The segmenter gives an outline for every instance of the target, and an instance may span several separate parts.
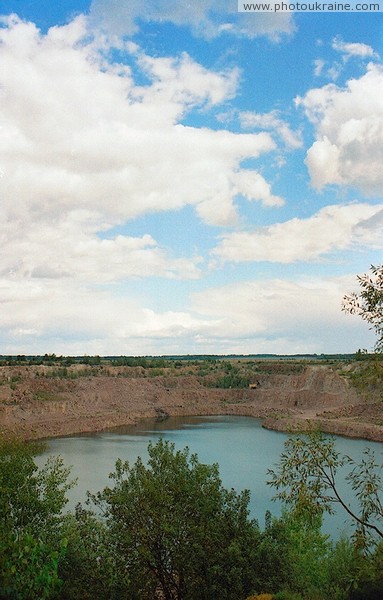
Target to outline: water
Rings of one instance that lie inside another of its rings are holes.
[[[269,510],[275,515],[280,515],[280,504],[272,501],[274,490],[266,485],[268,469],[275,467],[283,450],[286,434],[263,429],[259,420],[246,417],[210,417],[171,418],[159,423],[151,420],[143,421],[136,426],[127,427],[105,432],[52,439],[48,443],[47,451],[42,462],[48,454],[61,455],[67,465],[72,465],[72,476],[78,478],[78,484],[69,494],[71,509],[78,502],[85,502],[87,491],[96,492],[108,485],[108,474],[114,470],[115,461],[120,458],[133,464],[139,455],[144,461],[148,458],[147,447],[149,441],[155,442],[161,437],[175,443],[177,450],[189,446],[191,453],[197,453],[200,462],[209,464],[218,463],[223,486],[241,491],[246,488],[251,491],[250,511],[252,516],[258,519],[263,527],[265,511]],[[369,447],[373,449],[379,462],[383,462],[383,444],[337,437],[336,444],[339,452],[350,455],[357,461],[362,455],[363,449]],[[350,531],[350,524],[346,520],[345,513],[339,509],[338,515],[326,517],[323,530],[335,537],[343,530]],[[338,486],[345,498],[349,499],[350,490],[348,486],[340,480]]]

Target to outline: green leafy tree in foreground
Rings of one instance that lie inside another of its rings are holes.
[[[256,589],[271,593],[276,600],[348,600],[350,591],[356,585],[361,574],[370,563],[347,537],[343,536],[335,542],[321,530],[322,518],[320,514],[307,518],[307,514],[284,509],[280,518],[272,518],[270,513],[266,520],[266,526],[262,534],[258,549],[257,572],[259,579]]]
[[[344,296],[342,310],[347,313],[356,314],[369,323],[371,329],[375,331],[376,336],[375,355],[369,355],[366,350],[359,350],[356,354],[356,358],[359,363],[351,375],[351,380],[353,384],[362,394],[373,397],[378,394],[383,401],[383,364],[382,360],[383,344],[383,265],[375,267],[371,265],[371,274],[366,274],[357,277],[361,290],[359,294],[354,293]]]
[[[121,600],[128,597],[128,576],[123,577],[117,568],[118,563],[113,542],[109,534],[109,530],[105,522],[99,518],[91,511],[84,509],[81,505],[77,505],[74,513],[69,513],[65,516],[64,531],[67,542],[67,546],[65,554],[59,565],[59,575],[63,582],[58,600],[116,600]]]
[[[17,440],[6,440],[0,437],[0,598],[16,600],[44,600],[51,597],[53,593],[59,586],[58,567],[59,561],[65,551],[65,540],[62,535],[61,528],[62,519],[61,512],[67,501],[66,492],[72,484],[68,482],[69,469],[65,468],[60,458],[49,459],[42,469],[38,469],[33,458],[41,451],[42,446],[38,444],[26,444]]]
[[[365,274],[357,277],[361,290],[359,294],[354,293],[344,296],[342,310],[347,313],[360,315],[359,316],[370,324],[370,328],[374,330],[377,337],[375,348],[377,352],[383,352],[383,265],[375,266],[371,265],[371,274]]]
[[[21,531],[18,535],[2,533],[0,540],[0,600],[47,600],[54,597],[61,586],[61,582],[58,572],[58,565],[65,552],[65,540],[63,540],[57,549],[49,543],[44,542],[28,533]]]
[[[357,527],[356,534],[365,545],[376,540],[383,540],[382,471],[382,466],[376,462],[374,453],[369,449],[365,449],[363,458],[359,464],[346,455],[342,455],[335,449],[335,440],[315,431],[302,435],[290,436],[285,443],[285,449],[275,470],[269,470],[270,480],[268,484],[277,489],[276,498],[281,500],[298,514],[305,514],[308,519],[314,519],[325,512],[332,513],[336,504],[343,508]],[[351,469],[346,476],[346,480],[354,494],[358,504],[358,509],[351,508],[349,504],[340,494],[336,477],[338,470],[348,464]]]
[[[310,527],[317,527],[318,519],[321,523],[324,512],[333,513],[336,504],[344,509],[356,527],[352,540],[341,538],[326,557],[320,553],[316,558],[322,560],[322,566],[312,562],[313,554],[312,543],[308,555],[299,551],[292,561],[294,574],[289,589],[302,592],[302,588],[297,590],[300,579],[304,582],[306,576],[316,568],[323,581],[319,590],[312,587],[312,592],[306,598],[324,598],[323,592],[327,592],[327,597],[342,599],[374,599],[381,598],[383,594],[383,524],[382,489],[382,466],[377,463],[373,451],[365,450],[362,460],[358,463],[336,451],[334,439],[325,436],[319,432],[315,431],[311,433],[291,436],[285,441],[285,449],[275,470],[268,471],[271,478],[268,483],[277,490],[276,498],[280,499],[289,509],[288,518],[302,520]],[[339,491],[337,476],[340,468],[348,465],[350,469],[345,478],[354,494],[357,508],[352,508]],[[299,536],[303,535],[301,530],[296,532]]]
[[[148,444],[149,459],[146,467],[139,457],[133,467],[127,462],[117,461],[115,471],[111,476],[115,486],[106,488],[91,498],[104,514],[119,563],[118,568],[122,578],[128,576],[130,580],[127,597],[144,600],[158,598],[169,600],[210,600],[214,598],[238,600],[245,597],[252,591],[254,571],[251,553],[256,546],[255,540],[259,538],[258,526],[248,518],[249,493],[245,491],[240,494],[222,487],[217,465],[210,466],[200,463],[195,455],[190,455],[188,449],[176,451],[173,444],[160,440],[156,445]]]
[[[316,460],[309,458],[317,446],[329,441],[320,438],[308,447],[298,446],[292,457],[303,478],[291,475],[288,463],[283,464],[289,473],[283,481],[290,509],[283,511],[281,518],[273,518],[268,513],[264,532],[248,516],[249,493],[245,491],[240,494],[222,487],[217,465],[203,465],[188,449],[176,451],[173,444],[163,441],[149,445],[149,460],[145,466],[139,458],[133,466],[118,460],[112,478],[113,484],[91,498],[104,513],[104,518],[78,505],[74,513],[61,514],[68,485],[68,472],[58,458],[50,461],[39,471],[33,459],[39,446],[0,441],[0,600],[156,600],[241,600],[255,593],[281,600],[362,600],[379,598],[382,587],[379,578],[383,570],[383,544],[377,544],[367,553],[355,541],[343,538],[334,544],[321,530],[322,513],[335,493],[324,474],[330,467],[334,472],[342,459],[329,444]],[[379,481],[371,476],[373,465],[366,461],[364,467],[359,466],[350,480],[365,498],[359,517],[368,520],[372,514],[376,515]],[[290,481],[294,489],[286,490]]]

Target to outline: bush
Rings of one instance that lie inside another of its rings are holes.
[[[58,574],[58,565],[65,552],[65,540],[61,531],[62,519],[61,512],[66,503],[66,492],[72,484],[68,480],[69,472],[59,458],[48,460],[43,468],[39,471],[34,461],[34,457],[42,448],[41,444],[25,444],[17,440],[8,441],[0,438],[0,588],[3,599],[14,600],[46,600],[61,586]]]
[[[235,388],[248,388],[250,383],[250,379],[248,376],[244,376],[237,373],[223,375],[210,385],[214,387],[226,389]]]
[[[246,596],[254,587],[254,553],[259,535],[258,526],[248,518],[249,493],[245,491],[240,494],[222,487],[217,465],[205,465],[200,463],[195,455],[190,455],[188,449],[176,452],[173,444],[161,440],[155,445],[149,444],[149,461],[146,467],[139,457],[133,466],[117,460],[115,472],[111,476],[115,486],[106,489],[91,498],[104,513],[119,563],[116,568],[120,574],[128,573],[131,579],[128,597],[140,600],[157,597],[172,599],[183,598],[190,600],[210,600],[214,598],[237,600]]]

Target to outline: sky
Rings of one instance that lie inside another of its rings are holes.
[[[3,0],[0,4],[0,240],[0,354],[117,355],[346,353],[374,346],[374,336],[364,321],[341,311],[343,295],[358,290],[357,276],[383,261],[383,13],[237,13],[237,0],[61,0]]]

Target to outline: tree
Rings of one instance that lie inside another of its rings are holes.
[[[49,457],[43,467],[39,470],[33,458],[42,451],[45,445],[37,443],[25,443],[17,439],[7,440],[0,437],[0,520],[2,527],[17,534],[19,530],[26,530],[32,534],[40,537],[44,535],[51,536],[61,521],[61,512],[67,501],[66,493],[76,482],[68,480],[70,469],[65,467],[60,457]]]
[[[383,352],[383,265],[375,266],[371,265],[371,275],[367,274],[356,277],[361,288],[360,294],[354,293],[344,296],[343,301],[342,310],[347,313],[359,315],[370,324],[370,329],[374,330],[377,337],[375,348],[377,352]]]
[[[245,491],[240,494],[222,487],[217,465],[202,465],[195,455],[190,455],[188,448],[176,451],[174,445],[167,441],[160,440],[156,445],[148,444],[149,459],[146,467],[139,457],[134,465],[117,460],[115,472],[111,476],[115,486],[105,489],[91,498],[104,514],[120,562],[119,567],[122,577],[128,575],[131,581],[130,596],[137,599],[160,598],[167,600],[209,600],[213,598],[237,600],[251,592],[254,573],[252,554],[259,536],[258,526],[248,518],[249,492]]]
[[[116,567],[117,562],[113,543],[106,523],[95,515],[92,511],[87,510],[79,504],[75,507],[75,512],[66,514],[64,522],[64,533],[67,540],[67,546],[65,554],[59,565],[58,573],[63,582],[60,592],[60,600],[106,600],[120,600],[128,597],[128,587],[129,579],[121,576]]]
[[[67,501],[66,492],[72,484],[68,480],[69,470],[65,468],[60,458],[49,459],[40,471],[34,462],[34,458],[42,449],[42,444],[27,444],[17,440],[6,440],[0,437],[0,598],[9,598],[20,600],[45,600],[59,587],[58,564],[65,550],[65,541],[61,533],[61,512]]]
[[[275,470],[268,471],[271,478],[267,483],[277,490],[276,498],[281,500],[299,514],[305,514],[308,519],[315,519],[324,512],[333,513],[335,504],[340,505],[356,524],[359,541],[364,545],[383,538],[383,508],[381,495],[382,485],[382,467],[376,463],[374,453],[369,449],[364,450],[364,456],[360,463],[336,451],[334,438],[325,437],[321,432],[314,431],[306,434],[290,436],[285,443],[285,449]],[[336,476],[339,469],[347,464],[352,468],[345,477],[354,493],[359,506],[358,510],[353,510],[339,492]]]
[[[17,536],[15,534],[2,531],[0,537],[0,600],[47,600],[54,597],[61,585],[61,581],[58,572],[58,565],[65,552],[65,540],[62,541],[57,549],[51,545],[24,531],[20,531]]]

